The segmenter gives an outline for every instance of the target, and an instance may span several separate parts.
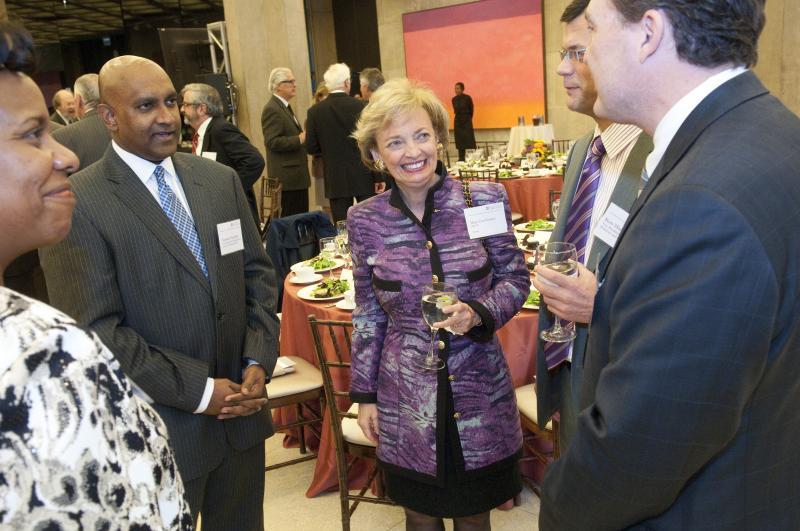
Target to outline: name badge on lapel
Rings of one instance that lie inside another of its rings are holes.
[[[221,257],[222,256],[244,249],[240,218],[226,222],[220,223],[217,226]]]
[[[622,228],[626,221],[629,213],[614,203],[611,203],[603,215],[598,223],[598,227],[595,229],[594,236],[600,239],[613,248],[615,245]]]
[[[469,235],[471,239],[482,238],[504,233],[508,231],[508,227],[505,215],[504,206],[502,202],[488,204],[464,209],[465,219]]]
[[[204,159],[205,158],[215,161],[217,160],[217,152],[204,151],[201,155]]]

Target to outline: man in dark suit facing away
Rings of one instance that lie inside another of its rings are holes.
[[[765,21],[763,0],[591,0],[585,14],[592,36],[586,56],[598,93],[594,112],[618,122],[635,123],[654,138],[654,149],[646,160],[642,191],[629,213],[604,228],[617,242],[597,268],[598,286],[585,358],[580,412],[576,432],[565,454],[550,466],[543,485],[540,530],[603,529],[796,529],[800,518],[800,454],[796,449],[800,434],[800,274],[800,120],[767,91],[751,70],[757,58],[757,41]]]
[[[277,319],[275,315],[275,278],[235,171],[219,163],[176,151],[180,126],[177,94],[166,72],[152,61],[131,55],[112,59],[100,70],[100,114],[114,139],[101,160],[70,178],[77,201],[71,233],[63,242],[42,250],[43,269],[53,288],[51,303],[96,332],[121,363],[123,370],[152,398],[167,427],[194,519],[201,512],[204,529],[263,530],[264,441],[273,431],[264,393],[265,379],[272,372],[277,356]]]
[[[79,77],[74,83],[75,107],[80,120],[53,132],[54,138],[59,142],[74,152],[78,156],[82,170],[101,158],[110,144],[111,136],[97,111],[99,96],[98,75],[91,73]]]
[[[330,92],[327,98],[310,108],[307,116],[306,147],[309,154],[321,154],[323,158],[325,196],[329,199],[334,223],[340,220],[346,220],[348,208],[355,203],[364,200],[383,190],[385,185],[379,175],[370,171],[362,162],[355,140],[350,137],[365,103],[349,95],[351,80],[350,69],[345,63],[338,63],[330,66],[324,75],[325,83]]]
[[[260,223],[255,195],[253,187],[263,172],[265,165],[264,158],[239,129],[225,119],[222,101],[218,91],[212,86],[200,83],[187,84],[181,91],[182,102],[181,107],[184,114],[184,121],[195,131],[192,142],[193,153],[221,163],[234,169],[241,180],[250,207],[257,225]]]
[[[308,167],[308,158],[304,144],[306,134],[303,130],[289,102],[296,95],[296,81],[291,70],[284,67],[277,67],[271,71],[268,82],[273,95],[264,106],[261,117],[261,122],[267,157],[268,177],[279,179],[282,185],[281,200],[281,215],[285,217],[290,215],[307,212],[309,208],[308,189],[310,185],[310,177]]]

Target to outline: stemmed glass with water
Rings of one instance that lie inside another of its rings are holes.
[[[571,276],[578,274],[576,248],[574,244],[566,242],[549,242],[538,248],[539,264],[566,275]],[[563,327],[560,318],[554,315],[554,325],[550,328],[541,332],[540,337],[546,341],[558,343],[568,342],[574,339],[576,335],[574,323],[570,322],[565,322]],[[540,282],[547,283],[544,278],[540,278]]]
[[[350,265],[350,255],[348,234],[347,227],[347,222],[343,220],[336,222],[337,234],[335,238],[336,247],[339,254],[345,262],[344,267],[349,269]]]
[[[336,251],[336,242],[334,237],[323,237],[325,238],[320,238],[319,243],[320,256],[329,260],[332,261],[335,259]],[[328,272],[329,279],[332,275],[332,267]]]
[[[551,209],[552,219],[555,220],[557,219],[558,212],[560,205],[560,200],[561,199],[557,198],[552,201],[551,205]]]
[[[455,288],[451,285],[441,282],[435,282],[429,285],[424,286],[421,301],[423,317],[431,330],[431,335],[428,354],[422,358],[414,360],[415,365],[425,370],[435,371],[444,368],[444,361],[434,354],[434,343],[436,336],[436,328],[432,325],[439,322],[444,321],[450,316],[441,310],[445,307],[457,303],[458,299]]]

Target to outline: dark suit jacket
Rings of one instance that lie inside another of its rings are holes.
[[[252,145],[247,137],[235,126],[223,118],[214,117],[209,124],[203,138],[202,153],[211,152],[216,153],[216,161],[234,169],[241,180],[245,195],[256,220],[259,220],[256,198],[253,187],[263,173],[265,162],[259,151]]]
[[[306,149],[310,155],[322,154],[325,180],[325,198],[343,198],[370,195],[374,194],[374,174],[362,163],[356,141],[350,137],[365,103],[344,93],[332,93],[326,99],[310,108],[307,117]]]
[[[50,120],[54,122],[64,126],[69,125],[69,123],[63,118],[61,116],[58,112],[54,111],[50,116]]]
[[[193,414],[201,399],[208,377],[225,377],[240,383],[244,357],[253,358],[271,375],[277,356],[278,323],[274,313],[275,279],[273,268],[265,253],[236,174],[229,167],[195,156],[178,153],[172,156],[203,246],[210,277],[206,279],[190,250],[147,188],[110,146],[102,160],[70,178],[77,200],[71,233],[64,241],[40,252],[47,280],[53,285],[51,303],[97,333],[121,363],[123,369],[156,403],[156,409],[165,421],[183,480],[190,481],[216,467],[232,448],[245,449],[260,443],[273,432],[269,410],[248,417],[220,421],[211,416]],[[217,223],[240,219],[245,250],[220,256]]]
[[[264,140],[267,153],[268,176],[280,178],[283,191],[306,190],[310,185],[307,154],[304,146],[300,141],[298,136],[302,130],[298,123],[294,120],[283,102],[273,95],[265,105],[262,111],[261,121]]]
[[[80,168],[84,169],[93,163],[102,158],[111,141],[110,134],[97,111],[93,108],[79,121],[53,132],[53,137],[76,154],[80,162]]]
[[[579,405],[580,381],[589,325],[577,323],[570,371],[565,371],[560,367],[548,372],[543,348],[545,343],[537,336],[537,371],[536,388],[538,413],[537,417],[541,425],[545,425],[556,411],[561,411],[561,421],[562,449],[567,446],[575,427],[577,413],[574,409]],[[636,199],[646,158],[653,147],[652,139],[642,132],[632,148],[608,203],[617,205],[627,212]],[[591,132],[575,142],[568,158],[557,220],[550,241],[562,241],[577,185],[594,132]],[[594,238],[589,256],[586,262],[589,269],[594,272],[597,265],[611,248],[602,239]],[[539,333],[553,325],[553,316],[543,304],[539,314]],[[563,393],[571,393],[571,397],[565,397]]]
[[[540,519],[540,529],[796,529],[800,520],[800,452],[800,362],[800,274],[800,177],[800,120],[769,94],[751,71],[725,83],[702,101],[683,123],[634,206],[615,247],[598,267],[599,283],[586,356],[578,430],[566,454],[551,466],[544,483]]]

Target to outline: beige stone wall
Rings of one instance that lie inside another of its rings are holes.
[[[800,33],[797,29],[796,22],[800,16],[800,3],[796,0],[770,0],[766,5],[767,23],[759,43],[759,61],[754,70],[772,93],[778,97],[796,114],[800,114],[800,56],[798,52],[800,48]]]
[[[311,0],[310,5],[310,23],[311,27],[310,31],[311,35],[314,61],[316,66],[316,80],[318,83],[323,81],[323,74],[330,65],[336,63],[337,59],[335,37],[332,8],[332,0]]]

